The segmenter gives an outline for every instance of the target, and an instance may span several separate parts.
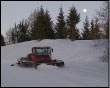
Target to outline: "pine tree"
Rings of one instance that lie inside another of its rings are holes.
[[[15,26],[11,28],[9,28],[11,29],[7,31],[6,36],[7,34],[8,44],[13,44],[26,41],[30,40],[28,35],[27,32],[28,24],[26,22],[25,23],[23,19],[21,22],[20,20],[20,23],[16,25],[16,24],[15,22]]]
[[[84,27],[82,35],[84,40],[90,40],[90,35],[89,22],[87,15],[84,23]]]
[[[47,39],[54,39],[54,33],[52,25],[51,16],[50,18],[49,12],[50,11],[46,10],[45,15],[45,30],[44,28],[45,34]]]
[[[25,20],[24,26],[26,31],[25,38],[26,41],[30,41],[31,39],[31,34],[29,29],[29,25],[28,20]]]
[[[94,35],[95,39],[100,39],[100,30],[98,20],[99,22],[98,18],[95,18],[95,22]]]
[[[75,31],[77,31],[76,24],[78,24],[79,21],[80,23],[80,14],[78,14],[76,8],[73,6],[70,10],[70,12],[68,16],[67,17],[67,24],[69,32],[69,37],[72,41],[77,39],[76,35],[77,37],[79,34]]]
[[[23,20],[21,23],[20,21],[20,25],[19,23],[17,27],[18,31],[18,42],[21,42],[28,41],[28,38],[26,32],[27,34],[27,30],[28,26]]]
[[[13,27],[11,34],[12,32],[11,36],[12,34],[12,43],[15,44],[16,40],[15,41],[16,36],[15,35],[14,29]]]
[[[57,22],[55,27],[56,33],[56,38],[63,39],[67,37],[66,32],[66,23],[64,19],[64,13],[62,9],[62,8],[61,6],[59,16],[57,18]]]
[[[45,31],[44,30],[45,26],[44,15],[45,14],[44,11],[43,7],[41,6],[40,10],[38,12],[38,16],[37,16],[35,21],[34,24],[33,37],[33,39],[42,39],[46,38]]]
[[[91,23],[90,34],[90,39],[94,40],[95,38],[94,39],[95,35],[95,33],[94,29],[95,31],[95,26],[94,19],[92,19],[90,25]]]
[[[33,39],[31,40],[36,39],[35,37],[36,36],[35,33],[36,28],[35,30],[36,22],[39,10],[38,9],[36,10],[35,8],[34,12],[32,12],[30,16],[29,16],[27,21],[28,27],[28,28],[27,32],[30,40]]]
[[[76,40],[80,40],[81,38],[79,31],[79,29],[77,27],[75,31],[76,35],[76,39],[75,37]]]
[[[5,46],[5,43],[3,35],[1,33],[1,46]]]
[[[50,39],[54,38],[54,32],[52,27],[52,23],[48,10],[46,10],[46,13],[44,10],[42,6],[41,6],[40,10],[37,11],[37,14],[35,22],[34,20],[33,35],[32,33],[33,39],[37,40],[35,39],[41,39],[39,40],[43,39],[47,39],[50,38]]]

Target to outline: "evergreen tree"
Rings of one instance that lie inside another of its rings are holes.
[[[79,29],[77,27],[75,31],[76,35],[76,40],[80,40],[81,38],[79,31]]]
[[[7,34],[8,44],[13,44],[26,41],[30,40],[30,39],[27,32],[28,24],[22,20],[21,22],[20,20],[20,23],[16,25],[16,24],[15,22],[15,26],[11,28],[9,28],[11,29],[7,31],[6,36]]]
[[[37,15],[36,19],[34,23],[34,27],[33,34],[34,39],[45,39],[46,37],[44,29],[45,29],[45,23],[44,19],[45,21],[44,16],[45,13],[43,8],[42,5],[39,12],[38,10],[38,17]]]
[[[32,32],[33,39],[36,39],[34,40],[39,39],[46,39],[50,38],[50,39],[54,38],[54,32],[52,27],[52,23],[48,10],[46,10],[46,13],[44,10],[42,6],[41,6],[40,10],[37,11],[37,13],[36,20],[34,21],[33,34]]]
[[[28,28],[27,31],[30,41],[32,39],[36,39],[34,38],[35,36],[35,30],[34,29],[36,28],[34,28],[36,24],[37,23],[35,23],[37,19],[36,19],[38,15],[38,13],[39,11],[35,9],[34,12],[32,12],[30,16],[29,15],[28,19],[26,23],[28,24]]]
[[[66,24],[64,18],[64,13],[61,6],[59,16],[57,18],[57,22],[55,27],[56,33],[56,38],[63,39],[67,37],[66,32],[67,34],[66,29]]]
[[[16,37],[15,34],[14,29],[13,27],[11,34],[12,32],[12,42],[14,45],[16,41],[15,38]]]
[[[93,19],[95,20],[92,19],[91,22],[91,26],[90,30],[91,28],[90,32],[90,36],[92,40],[96,39],[100,39],[101,37],[101,33],[99,25],[99,21],[98,18]]]
[[[90,35],[89,22],[87,15],[84,23],[84,27],[82,35],[84,40],[90,40]]]
[[[95,33],[94,29],[95,31],[95,26],[94,19],[92,19],[90,25],[91,23],[90,34],[90,39],[93,39],[91,40],[95,39]]]
[[[46,10],[45,17],[45,29],[44,29],[46,36],[47,39],[54,39],[54,33],[52,25],[51,16],[50,18],[49,12],[50,11]]]
[[[99,22],[98,18],[95,18],[95,22],[94,35],[95,40],[96,39],[100,39],[100,30],[98,20]]]
[[[1,46],[5,46],[5,43],[3,35],[1,33]]]
[[[27,26],[26,22],[25,24],[23,20],[21,23],[20,21],[20,25],[19,23],[17,27],[18,33],[18,41],[16,42],[21,42],[28,41],[28,38],[26,33],[27,33],[28,24]]]
[[[68,16],[67,17],[67,24],[69,32],[69,37],[72,41],[77,39],[76,35],[77,36],[80,35],[76,32],[78,31],[76,27],[76,23],[77,25],[79,21],[80,23],[80,14],[78,14],[76,8],[73,6],[70,10],[70,12]]]
[[[25,20],[24,26],[26,31],[25,38],[26,41],[30,41],[31,39],[31,34],[29,29],[29,25],[28,20]]]

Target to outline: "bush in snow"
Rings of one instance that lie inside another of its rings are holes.
[[[100,60],[104,62],[108,62],[108,58],[109,60],[108,56],[109,52],[108,54],[108,39],[99,39],[97,40],[93,40],[94,43],[94,47],[96,47],[96,49],[101,48],[103,48],[103,54],[100,58]]]

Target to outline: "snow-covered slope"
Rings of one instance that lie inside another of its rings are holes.
[[[46,39],[39,42],[34,40],[32,41],[21,43],[10,45],[5,46],[1,47],[1,85],[7,87],[14,87],[12,86],[19,87],[41,87],[39,86],[50,87],[48,86],[56,87],[60,86],[61,87],[69,86],[76,87],[98,87],[96,86],[103,87],[107,87],[108,85],[108,64],[106,63],[102,63],[99,59],[100,55],[101,57],[103,53],[103,48],[98,49],[94,48],[94,44],[92,40],[79,40],[71,42],[72,41],[64,39],[60,39],[52,40]],[[27,54],[31,52],[31,48],[34,46],[49,46],[53,47],[54,51],[52,54],[52,58],[55,59],[59,59],[64,61],[65,62],[65,66],[64,68],[60,68],[43,64],[39,66],[37,70],[36,70],[33,68],[22,68],[14,66],[15,67],[12,67],[9,65],[17,62],[17,58],[26,56]]]

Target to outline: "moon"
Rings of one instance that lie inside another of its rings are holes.
[[[84,11],[86,14],[87,10],[88,9],[83,9],[83,13]]]

